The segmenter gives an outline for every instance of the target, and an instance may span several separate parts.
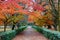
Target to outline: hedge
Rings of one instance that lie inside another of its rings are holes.
[[[54,31],[44,28],[36,26],[33,26],[33,28],[37,30],[37,31],[41,33],[46,37],[51,40],[60,40],[60,32],[56,31]]]
[[[26,27],[27,26],[22,26],[17,29],[15,30],[12,30],[0,33],[0,40],[13,40],[11,39],[15,37],[17,33],[22,32]]]
[[[17,34],[25,30],[26,28],[26,26],[22,26],[17,29],[16,30]]]

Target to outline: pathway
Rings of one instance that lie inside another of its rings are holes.
[[[43,36],[43,35],[32,28],[30,27],[29,26],[26,30],[16,36],[13,40],[49,40],[47,38]]]

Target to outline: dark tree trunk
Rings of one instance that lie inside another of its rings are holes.
[[[6,30],[6,26],[8,25],[4,24],[4,33]]]
[[[13,23],[12,31],[13,29],[14,31],[15,26]]]

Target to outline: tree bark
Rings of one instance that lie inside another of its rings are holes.
[[[4,33],[6,30],[6,26],[7,26],[4,22]]]
[[[13,23],[12,31],[13,29],[14,31],[15,26]]]
[[[59,17],[59,23],[58,28],[60,32],[60,1],[58,0],[58,5]]]

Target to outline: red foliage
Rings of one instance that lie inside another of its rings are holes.
[[[10,14],[14,14],[14,13],[18,12],[28,15],[33,15],[35,17],[39,17],[41,15],[39,14],[34,13],[34,11],[33,12],[29,12],[27,9],[23,9],[24,7],[25,6],[21,6],[17,3],[22,2],[24,5],[25,3],[28,7],[27,8],[30,6],[34,7],[33,8],[33,10],[43,11],[45,10],[43,6],[38,5],[37,3],[32,1],[33,0],[6,0],[8,1],[3,1],[0,6],[2,9],[5,9],[1,11],[5,12],[3,11],[10,13]],[[20,10],[16,10],[16,8],[18,9]],[[30,18],[29,20],[31,20]],[[1,16],[0,15],[0,17],[1,17]]]

